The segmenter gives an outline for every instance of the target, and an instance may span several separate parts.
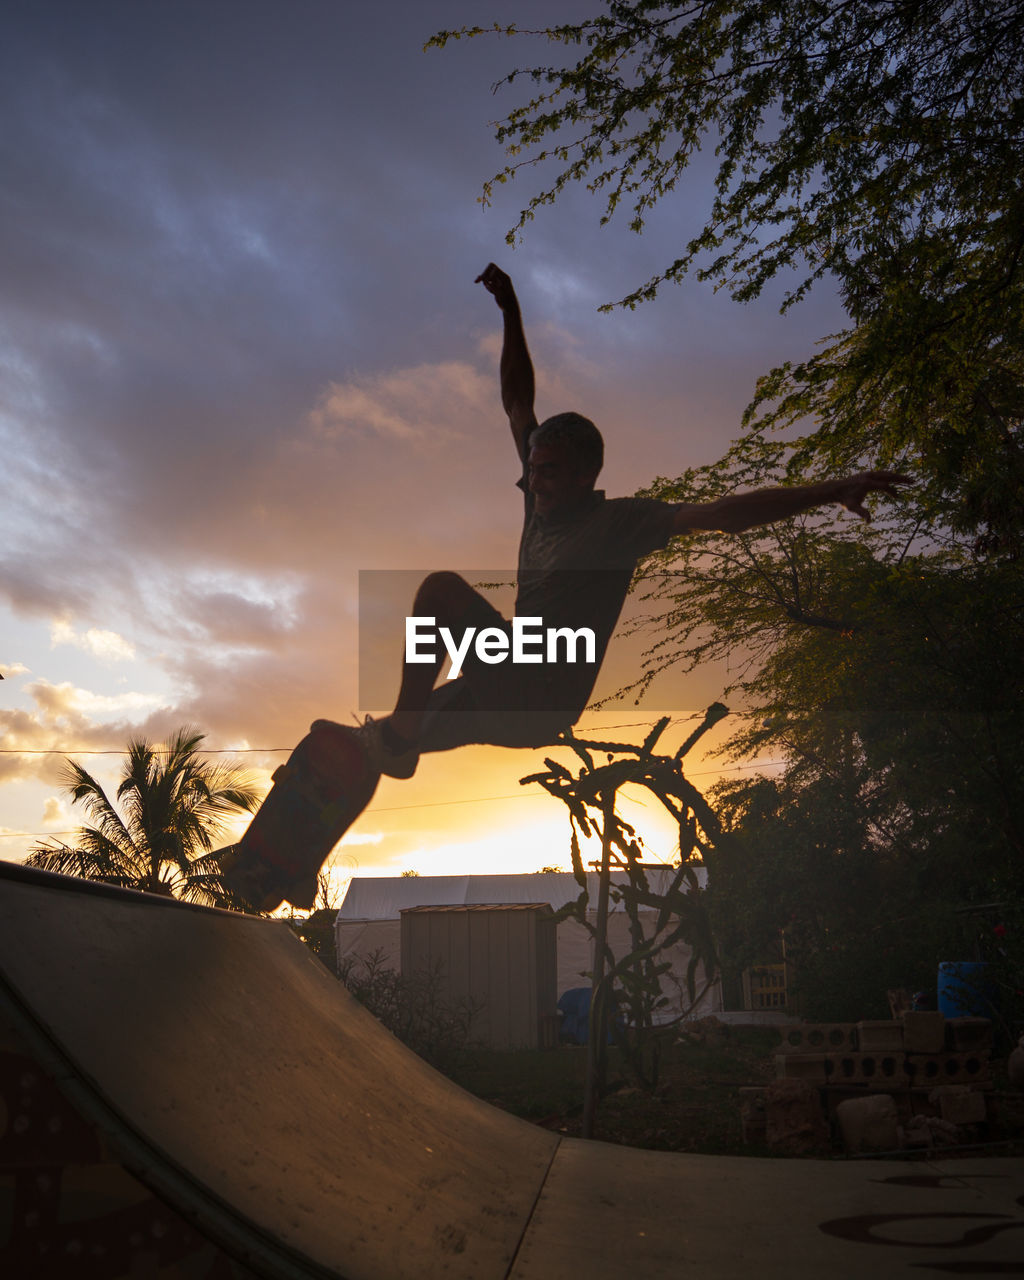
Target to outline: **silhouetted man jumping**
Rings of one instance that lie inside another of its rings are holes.
[[[510,277],[490,263],[478,279],[494,297],[505,320],[500,372],[501,395],[520,461],[525,516],[519,550],[515,615],[507,621],[466,581],[454,573],[432,573],[420,584],[406,627],[406,646],[399,695],[390,716],[355,727],[318,720],[274,775],[274,785],[237,845],[219,856],[223,881],[236,898],[268,911],[286,899],[298,907],[311,907],[317,892],[317,872],[327,854],[369,802],[381,773],[404,779],[413,775],[420,754],[476,743],[523,748],[548,744],[575,723],[588,701],[638,561],[677,535],[702,530],[743,531],[834,501],[867,520],[864,498],[874,490],[893,495],[907,477],[876,470],[845,479],[731,495],[706,504],[676,504],[643,498],[607,499],[594,485],[603,463],[603,441],[594,423],[574,412],[557,414],[538,425],[534,412],[534,374]],[[438,683],[445,652],[456,655],[461,673]],[[421,647],[418,626],[433,628]]]
[[[524,494],[524,522],[519,551],[515,618],[508,622],[464,579],[452,572],[431,573],[418,588],[412,616],[432,619],[452,636],[487,635],[472,651],[467,640],[462,675],[436,687],[446,650],[405,662],[398,697],[391,715],[379,721],[368,720],[361,732],[373,765],[381,772],[401,779],[413,775],[419,754],[474,743],[519,747],[545,745],[577,720],[587,704],[638,561],[677,535],[706,530],[740,532],[835,502],[866,520],[865,497],[876,490],[892,495],[908,477],[883,470],[801,486],[761,489],[702,504],[674,504],[646,498],[607,499],[594,485],[603,464],[603,441],[595,423],[575,412],[560,413],[538,424],[534,411],[535,382],[517,298],[508,275],[492,263],[477,278],[495,299],[504,319],[504,336],[500,367],[501,397],[523,470],[518,483]],[[563,642],[562,660],[548,661],[542,643],[520,648],[521,662],[508,661],[524,620],[530,620]],[[583,660],[570,660],[573,643],[579,649],[581,629],[594,638]]]

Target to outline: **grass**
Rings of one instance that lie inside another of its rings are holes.
[[[609,1050],[608,1092],[599,1108],[595,1135],[602,1140],[653,1149],[722,1154],[765,1154],[743,1143],[740,1117],[739,1088],[768,1083],[774,1076],[775,1032],[761,1028],[725,1028],[704,1038],[681,1041],[664,1050],[658,1088],[650,1095],[630,1085],[615,1048]],[[477,1096],[505,1110],[560,1133],[578,1137],[580,1131],[586,1048],[564,1045],[557,1050],[505,1052],[476,1050],[460,1070],[458,1082]]]
[[[595,1136],[601,1140],[649,1149],[721,1155],[780,1156],[780,1150],[743,1142],[739,1089],[745,1086],[764,1086],[774,1080],[778,1033],[766,1028],[706,1026],[701,1036],[679,1041],[664,1051],[658,1088],[650,1095],[630,1085],[614,1048],[609,1050],[609,1091],[599,1105]],[[586,1048],[564,1045],[557,1050],[505,1052],[476,1049],[463,1060],[456,1077],[459,1084],[486,1101],[524,1119],[568,1136],[580,1136]],[[1024,1095],[1008,1088],[1003,1060],[996,1059],[990,1103],[990,1124],[964,1138],[971,1142],[1012,1142],[1018,1155],[1024,1148]],[[993,1148],[992,1154],[1010,1154]]]

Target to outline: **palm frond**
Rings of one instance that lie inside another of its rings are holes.
[[[182,726],[161,749],[142,737],[129,739],[114,802],[88,770],[71,760],[66,761],[62,782],[73,803],[82,804],[92,824],[81,827],[74,845],[37,845],[27,863],[45,869],[180,897],[190,901],[222,904],[228,901],[213,850],[230,817],[257,809],[262,795],[252,780],[236,767],[210,762],[201,755],[202,734],[195,726]]]

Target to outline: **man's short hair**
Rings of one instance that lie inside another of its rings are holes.
[[[599,430],[591,420],[580,414],[571,411],[558,414],[544,420],[530,435],[529,446],[542,445],[563,445],[577,458],[583,471],[599,473],[603,465],[603,439]]]

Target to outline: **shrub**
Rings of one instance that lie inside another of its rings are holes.
[[[464,1062],[471,1043],[472,1025],[484,1006],[468,999],[449,1003],[443,996],[444,983],[441,966],[408,977],[392,969],[382,948],[363,956],[347,956],[338,963],[338,977],[354,997],[395,1036],[435,1068],[451,1076]]]

